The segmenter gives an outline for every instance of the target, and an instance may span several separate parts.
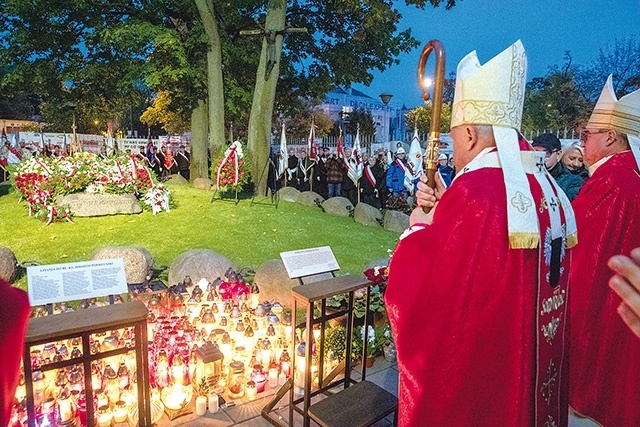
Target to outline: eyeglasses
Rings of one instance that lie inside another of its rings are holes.
[[[555,150],[550,152],[549,151],[545,151],[545,154],[546,158],[550,158],[553,154],[558,153],[562,150]]]
[[[586,142],[590,135],[608,132],[608,129],[603,129],[591,130],[585,129],[582,131],[581,140],[582,142]]]

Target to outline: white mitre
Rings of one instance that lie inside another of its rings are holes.
[[[482,66],[479,62],[475,50],[464,57],[458,65],[452,113],[451,128],[455,127],[461,124],[481,124],[502,126],[518,130],[521,124],[526,78],[527,57],[522,42],[519,40]]]
[[[492,126],[497,147],[499,164],[503,171],[507,200],[507,215],[510,247],[514,249],[536,248],[540,243],[541,232],[536,210],[538,205],[532,195],[530,185],[525,170],[530,172],[534,164],[542,164],[535,151],[520,151],[518,130],[521,125],[526,79],[527,58],[522,42],[519,40],[483,65],[480,65],[475,50],[463,58],[458,65],[452,114],[451,127],[470,124]],[[563,193],[559,200],[565,213],[565,218],[569,218],[566,229],[567,235],[572,236],[570,247],[575,240],[575,223],[570,204]],[[563,231],[558,217],[553,222],[553,238],[559,237]],[[556,199],[550,186],[544,186],[543,191],[547,200]],[[539,172],[546,175],[546,170],[543,166]]]
[[[627,135],[630,145],[638,166],[640,169],[640,90],[635,91],[624,96],[618,100],[613,88],[611,75],[609,75],[587,125],[588,128],[607,129],[612,129],[616,131]]]

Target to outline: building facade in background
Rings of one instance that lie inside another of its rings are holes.
[[[356,109],[362,109],[370,111],[374,119],[376,132],[375,139],[377,142],[400,141],[405,141],[407,132],[405,121],[405,114],[410,110],[405,106],[400,107],[390,102],[385,105],[381,99],[374,98],[353,88],[345,89],[337,86],[333,91],[329,92],[325,95],[325,102],[319,106],[337,123],[346,123],[348,120],[348,115]]]

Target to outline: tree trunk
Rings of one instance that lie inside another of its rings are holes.
[[[204,100],[200,100],[197,107],[192,111],[191,118],[191,150],[190,177],[192,183],[195,178],[209,178],[208,161],[208,140],[207,136],[208,124],[207,104]]]
[[[283,40],[283,34],[276,35],[277,31],[285,30],[286,0],[269,0],[268,9],[265,25],[266,36],[263,40],[262,50],[256,78],[252,107],[249,120],[248,139],[248,148],[252,155],[252,180],[256,187],[257,194],[266,195],[268,169],[268,161],[271,138],[272,115],[276,89],[279,73],[280,58]]]
[[[224,107],[223,79],[222,74],[221,45],[216,18],[214,14],[213,3],[209,0],[195,0],[206,33],[208,38],[210,49],[207,53],[207,76],[208,98],[208,126],[210,141],[210,151],[211,159],[214,160],[219,147],[224,146],[225,142]]]

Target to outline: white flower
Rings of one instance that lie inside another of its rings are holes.
[[[236,141],[231,144],[231,145],[225,152],[225,157],[229,156],[232,150],[235,150],[237,158],[238,159],[242,159],[244,155],[243,154],[242,146],[240,142]]]
[[[169,190],[160,184],[149,189],[144,196],[144,201],[147,205],[151,207],[153,214],[155,215],[163,210],[168,211],[170,210],[169,203]]]

